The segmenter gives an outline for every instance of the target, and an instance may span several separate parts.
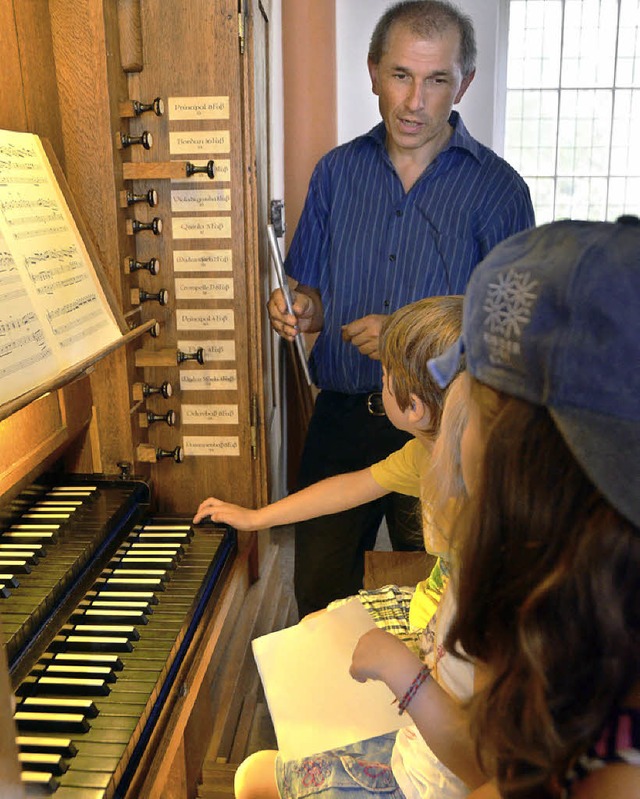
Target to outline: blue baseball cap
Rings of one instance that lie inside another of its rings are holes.
[[[473,272],[464,299],[462,336],[449,350],[428,363],[435,381],[443,388],[453,379],[464,354],[467,369],[475,378],[493,388],[548,409],[567,444],[587,475],[616,509],[640,527],[640,221],[635,217],[622,217],[615,223],[576,221],[559,221],[514,235],[496,246]]]

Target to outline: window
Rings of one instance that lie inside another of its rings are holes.
[[[505,159],[518,170],[530,187],[538,224],[561,218],[613,220],[623,213],[640,214],[640,0],[508,0],[509,24],[505,135]]]

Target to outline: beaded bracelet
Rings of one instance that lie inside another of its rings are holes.
[[[423,665],[399,703],[398,710],[399,715],[402,715],[408,706],[420,687],[425,681],[429,675],[431,670],[428,666]]]

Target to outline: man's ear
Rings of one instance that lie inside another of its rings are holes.
[[[372,87],[372,91],[376,96],[379,95],[378,82],[378,65],[373,62],[370,58],[368,58],[367,65],[371,80]]]
[[[475,76],[475,69],[470,74],[463,78],[460,88],[453,102],[454,105],[459,103],[464,95],[469,86],[473,80]]]

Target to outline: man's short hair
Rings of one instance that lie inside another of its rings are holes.
[[[389,7],[378,21],[371,37],[368,56],[370,61],[375,64],[379,63],[387,48],[389,33],[394,23],[400,23],[406,26],[418,37],[428,39],[441,35],[452,27],[457,27],[460,34],[460,67],[464,78],[470,75],[475,69],[477,52],[474,27],[471,18],[447,0],[403,0]]]

